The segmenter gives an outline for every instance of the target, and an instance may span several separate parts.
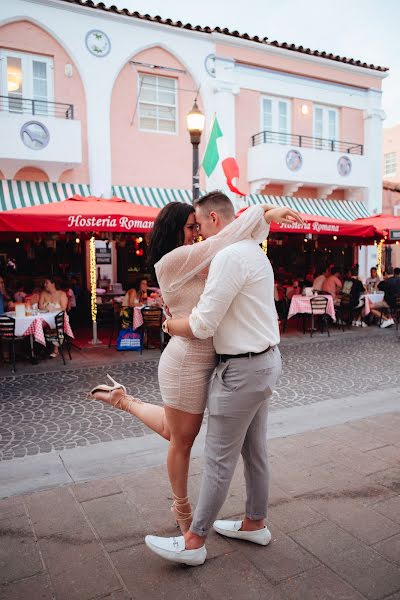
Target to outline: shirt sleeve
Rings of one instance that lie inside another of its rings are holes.
[[[200,273],[207,267],[218,252],[233,243],[246,239],[253,239],[260,243],[268,237],[269,227],[264,218],[264,209],[261,205],[249,208],[217,234],[199,243],[178,247],[167,254],[158,262],[155,268],[158,281],[163,293],[177,291],[191,279]]]
[[[248,276],[248,264],[237,254],[230,254],[225,251],[217,255],[212,262],[204,291],[197,305],[193,310],[189,318],[189,324],[193,334],[196,338],[205,339],[213,336],[218,327],[229,308],[233,300],[245,284]]]

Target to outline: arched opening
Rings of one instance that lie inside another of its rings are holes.
[[[154,46],[136,54],[124,66],[116,78],[112,92],[110,121],[111,121],[112,178],[114,185],[191,189],[192,167],[192,148],[186,126],[186,116],[192,107],[196,94],[196,82],[183,64],[170,51],[158,46]],[[144,64],[132,64],[131,61]],[[198,101],[201,107],[201,97]]]
[[[14,180],[21,181],[29,181],[46,182],[50,181],[48,175],[42,170],[38,168],[31,166],[20,168],[14,176]]]
[[[61,104],[56,108],[50,105],[48,114],[52,115],[54,110],[58,116],[63,114],[63,104],[74,106],[74,118],[80,121],[81,125],[82,145],[82,163],[69,171],[70,183],[84,183],[89,181],[87,138],[87,124],[85,92],[82,80],[76,64],[68,53],[53,35],[37,24],[27,19],[22,19],[6,23],[0,26],[0,34],[2,51],[6,57],[7,52],[11,53],[19,72],[20,84],[20,94],[22,98],[33,93],[38,73],[42,76],[42,88],[45,92],[46,101]],[[9,91],[1,89],[1,94],[6,95]],[[48,65],[47,69],[42,65]]]

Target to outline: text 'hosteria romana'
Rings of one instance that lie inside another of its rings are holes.
[[[75,228],[92,228],[123,229],[128,231],[138,229],[136,228],[145,229],[151,229],[153,226],[153,222],[139,219],[133,219],[123,216],[116,218],[110,216],[104,217],[87,217],[80,215],[68,216],[68,228],[74,229]]]

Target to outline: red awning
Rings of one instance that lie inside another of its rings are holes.
[[[388,214],[383,214],[383,213],[374,216],[356,219],[355,223],[365,225],[371,225],[383,235],[389,237],[389,241],[395,241],[400,239],[400,217]]]
[[[302,225],[297,223],[289,224],[283,224],[279,225],[275,223],[271,223],[271,232],[288,233],[308,233],[322,235],[334,235],[342,237],[360,238],[364,240],[372,240],[380,237],[373,224],[362,224],[357,222],[367,220],[365,219],[360,219],[356,221],[343,221],[327,217],[302,214],[302,218],[306,222]]]
[[[104,199],[95,197],[88,197],[74,196],[61,202],[16,209],[8,211],[0,212],[0,231],[7,232],[129,232],[145,233],[152,229],[154,221],[160,210],[156,208],[133,204],[119,198]]]
[[[374,226],[369,224],[361,224],[356,221],[362,221],[365,219],[360,219],[352,222],[339,220],[328,217],[310,215],[306,214],[301,214],[304,221],[303,225],[296,223],[279,225],[273,222],[269,230],[273,233],[293,233],[327,235],[342,237],[357,238],[365,242],[371,242],[375,239],[381,237]],[[248,208],[244,208],[236,214],[238,215]]]

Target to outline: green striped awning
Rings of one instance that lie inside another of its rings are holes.
[[[304,214],[328,217],[347,221],[351,221],[355,219],[370,216],[369,212],[363,203],[358,201],[325,199],[298,198],[298,197],[252,194],[248,197],[250,204],[276,204],[294,209]]]
[[[121,186],[117,185],[112,187],[112,194],[117,197],[122,198],[133,203],[157,208],[161,208],[173,201],[183,202],[188,204],[192,204],[192,192],[188,190],[182,189],[161,188],[151,187]]]
[[[356,201],[334,200],[302,198],[283,196],[277,196],[256,194],[252,194],[246,197],[249,204],[262,204],[267,203],[290,207],[305,214],[329,217],[342,220],[351,221],[358,218],[370,216],[366,208],[363,203]],[[149,187],[137,187],[116,185],[112,187],[112,194],[133,203],[160,208],[173,201],[178,201],[190,204],[192,201],[192,194],[190,190]]]
[[[23,181],[7,180],[4,179],[0,181],[0,210],[8,210],[30,206],[59,202],[74,195],[90,196],[90,186],[86,184],[54,183],[46,182]]]
[[[0,180],[0,210],[6,210],[55,202],[59,202],[74,195],[90,196],[90,186],[86,184],[57,183],[26,181]],[[245,198],[250,205],[267,203],[290,207],[305,214],[329,217],[342,220],[351,221],[358,218],[370,216],[363,202],[353,201],[301,198],[286,196],[279,196],[252,194]],[[171,202],[176,201],[182,202],[192,204],[192,190],[165,188],[114,185],[112,189],[112,195],[136,204],[161,208]]]

